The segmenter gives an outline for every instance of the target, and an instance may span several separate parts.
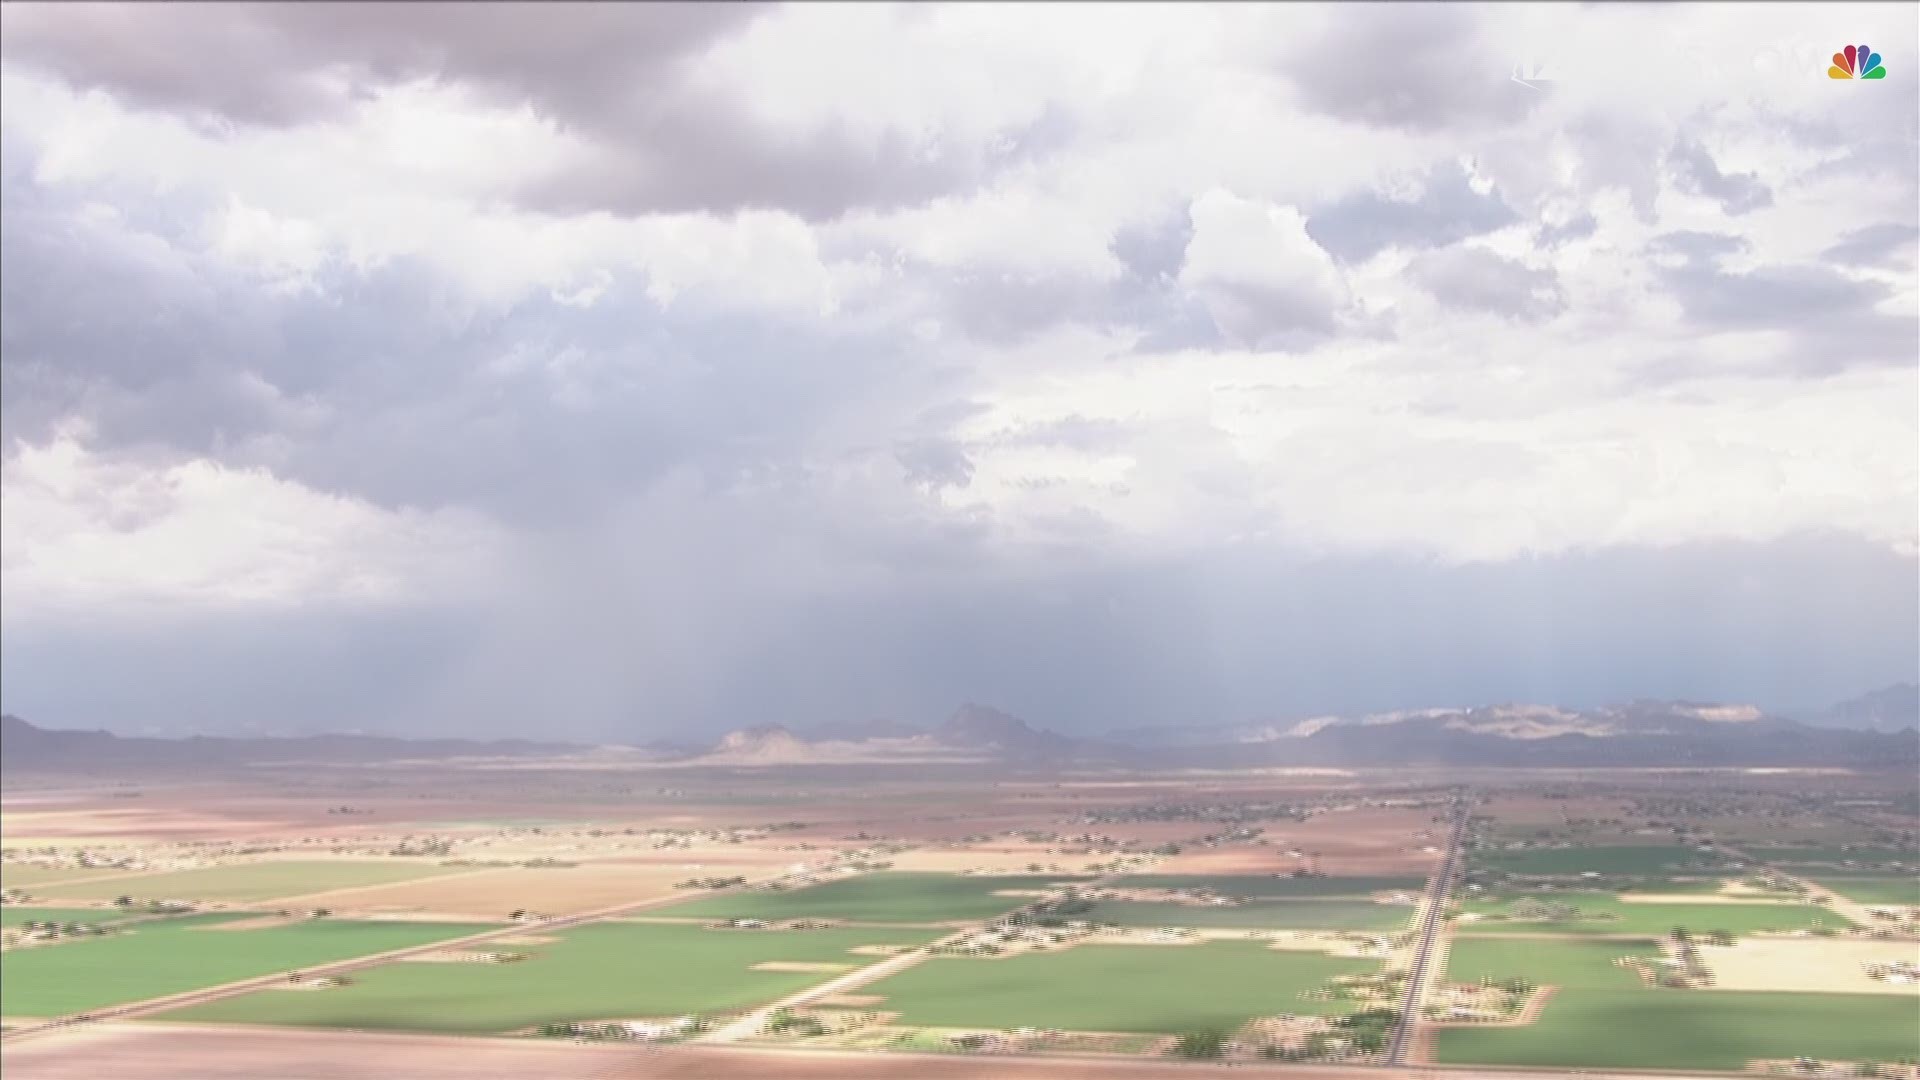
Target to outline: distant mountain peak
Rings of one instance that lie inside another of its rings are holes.
[[[769,723],[736,730],[725,735],[714,748],[713,754],[728,757],[749,757],[759,759],[788,759],[806,755],[809,743],[779,723]]]
[[[990,706],[969,702],[959,708],[931,733],[932,740],[946,746],[998,751],[1017,756],[1053,758],[1071,755],[1081,746],[1080,741],[1043,729],[1036,729],[1020,718]]]
[[[1825,726],[1852,728],[1891,733],[1920,727],[1920,686],[1910,682],[1898,682],[1838,703],[1830,707],[1814,721]]]

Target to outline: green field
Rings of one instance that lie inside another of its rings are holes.
[[[1816,883],[1849,900],[1868,905],[1891,905],[1920,907],[1920,877],[1885,877],[1863,878],[1821,876]]]
[[[1614,956],[1658,954],[1649,942],[1460,940],[1452,944],[1447,967],[1450,982],[1520,975],[1557,988],[1537,1023],[1519,1028],[1449,1028],[1440,1030],[1434,1052],[1439,1063],[1547,1067],[1740,1070],[1749,1059],[1797,1057],[1890,1060],[1920,1053],[1920,1028],[1915,1028],[1913,1000],[1899,995],[1809,994],[1657,989],[1643,986],[1631,971],[1612,965]]]
[[[1741,849],[1755,859],[1769,863],[1812,865],[1840,865],[1856,863],[1862,866],[1909,865],[1920,863],[1920,852],[1903,851],[1896,848],[1865,846],[1846,847],[1834,845],[1820,846],[1777,845],[1773,846],[1751,846]]]
[[[1361,900],[1285,900],[1259,901],[1233,906],[1204,906],[1156,902],[1098,902],[1091,912],[1076,917],[1128,927],[1169,927],[1383,931],[1398,931],[1407,927],[1416,909],[1411,906],[1387,905]]]
[[[1335,976],[1375,971],[1375,963],[1314,953],[1275,951],[1253,942],[1216,941],[1193,945],[1084,945],[1053,953],[1030,953],[991,959],[937,957],[860,990],[886,997],[877,1008],[900,1011],[902,1025],[1005,1028],[1025,1026],[1087,1031],[1174,1033],[1203,1028],[1236,1028],[1255,1015],[1343,1013],[1352,1010],[1353,1002],[1305,1000],[1301,995]]]
[[[27,922],[52,921],[62,923],[71,922],[100,925],[131,917],[138,913],[115,908],[57,908],[9,905],[0,908],[0,927],[13,928]]]
[[[1627,941],[1570,939],[1561,941],[1478,939],[1453,941],[1447,950],[1446,979],[1451,982],[1477,982],[1484,978],[1497,980],[1510,976],[1526,976],[1540,985],[1550,985],[1565,990],[1587,988],[1610,989],[1632,988],[1639,985],[1636,975],[1612,963],[1615,958],[1631,956],[1657,958],[1663,954],[1653,940]]]
[[[1724,864],[1725,860],[1688,847],[1672,846],[1591,846],[1583,847],[1475,851],[1471,857],[1475,864],[1491,869],[1519,875],[1572,876],[1590,872],[1602,874],[1660,876],[1671,872],[1691,870],[1698,872]]]
[[[1841,929],[1852,923],[1826,908],[1802,904],[1672,904],[1627,902],[1607,893],[1564,892],[1485,900],[1470,900],[1460,904],[1461,913],[1508,914],[1519,899],[1570,904],[1579,909],[1578,919],[1567,921],[1476,920],[1455,922],[1456,934],[1593,934],[1659,937],[1680,926],[1695,932],[1723,930],[1739,935],[1762,930],[1792,930],[1822,925]]]
[[[282,926],[230,931],[204,928],[252,916],[227,914],[192,916],[142,923],[115,934],[15,951],[0,956],[0,980],[4,980],[6,1015],[53,1016],[85,1011],[475,933],[488,927],[439,923],[312,920]]]
[[[751,970],[754,965],[772,961],[866,965],[878,959],[848,952],[861,945],[919,945],[938,936],[934,930],[847,928],[805,931],[724,931],[674,924],[602,923],[567,930],[552,944],[501,947],[529,953],[529,959],[500,965],[397,963],[353,974],[350,986],[307,992],[264,991],[167,1014],[166,1019],[479,1033],[511,1031],[551,1022],[670,1016],[740,1009],[767,1002],[833,977],[832,972],[771,972]]]
[[[1305,877],[1246,875],[1130,875],[1116,883],[1123,888],[1185,889],[1209,889],[1220,894],[1254,899],[1273,898],[1364,897],[1376,892],[1399,891],[1423,893],[1428,882],[1418,877]]]
[[[386,884],[456,872],[463,868],[420,862],[380,861],[286,861],[245,863],[163,873],[134,875],[68,885],[53,884],[35,891],[36,896],[54,899],[110,899],[124,894],[193,901],[251,902],[293,897],[341,888]]]
[[[693,901],[656,912],[661,916],[768,919],[816,918],[871,922],[923,923],[988,920],[1032,902],[1030,898],[993,895],[1000,890],[1037,891],[1056,881],[1085,880],[1067,876],[974,876],[913,872],[888,872],[864,875],[790,891],[741,891]]]

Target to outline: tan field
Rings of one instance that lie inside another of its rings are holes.
[[[781,866],[765,862],[727,865],[722,871],[705,862],[702,867],[595,864],[543,869],[511,868],[484,870],[419,881],[317,894],[302,901],[323,900],[341,916],[408,914],[450,919],[500,919],[516,909],[560,915],[676,895],[675,885],[692,877],[716,872],[749,875]],[[681,890],[691,899],[699,893]]]
[[[898,870],[954,873],[1023,874],[1031,864],[1058,865],[1069,872],[1080,870],[1098,857],[1083,855],[1069,856],[1059,854],[1056,847],[1044,845],[1023,845],[1018,847],[986,847],[954,849],[931,849],[903,852],[891,857],[893,868]]]
[[[1920,942],[1845,939],[1783,938],[1748,937],[1731,947],[1699,946],[1703,961],[1715,977],[1713,989],[1729,990],[1891,994],[1915,997],[1920,1009],[1920,984],[1891,982],[1869,978],[1863,969],[1865,964],[1920,963]]]

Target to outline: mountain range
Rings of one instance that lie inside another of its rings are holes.
[[[298,738],[123,738],[104,731],[48,730],[13,716],[0,717],[0,768],[141,768],[488,757],[555,757],[597,753],[687,765],[760,766],[862,762],[996,762],[1013,767],[1222,768],[1272,766],[1770,766],[1803,765],[1920,766],[1920,693],[1913,684],[1898,684],[1800,716],[1777,715],[1750,705],[1642,700],[1590,709],[1514,704],[1315,717],[1281,722],[1214,726],[1134,727],[1093,739],[1056,733],[989,706],[968,703],[930,729],[880,719],[828,725],[800,732],[773,722],[736,730],[705,747],[664,744],[602,748],[534,741],[411,740],[381,736],[327,735]]]

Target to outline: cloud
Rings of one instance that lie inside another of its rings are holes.
[[[1360,262],[1390,247],[1425,248],[1440,247],[1512,224],[1519,219],[1494,190],[1476,191],[1467,170],[1454,161],[1435,165],[1420,183],[1418,194],[1411,198],[1372,190],[1357,191],[1312,212],[1307,225],[1309,236],[1344,262]]]
[[[1452,307],[1501,315],[1509,318],[1536,319],[1551,316],[1565,306],[1553,270],[1532,268],[1520,261],[1507,259],[1484,249],[1462,245],[1422,254],[1408,268],[1413,278],[1437,300]]]
[[[1652,246],[1656,251],[1680,256],[1679,264],[1659,270],[1659,278],[1691,326],[1707,332],[1777,331],[1787,342],[1779,353],[1779,362],[1798,371],[1825,373],[1857,365],[1909,366],[1920,338],[1920,317],[1881,309],[1895,294],[1885,282],[1814,264],[1765,264],[1730,270],[1726,260],[1751,250],[1744,240],[1722,234],[1679,232],[1655,237]]]
[[[918,718],[982,697],[1068,724],[1485,697],[1822,687],[1910,673],[1916,531],[1912,95],[1844,96],[1743,64],[1802,30],[1794,13],[1662,9],[836,6],[100,7],[0,7],[0,441],[6,448],[5,708],[54,721],[114,723],[138,704],[96,678],[106,668],[148,685],[153,724],[516,732],[535,714],[554,731],[608,738],[893,710]],[[1542,93],[1507,77],[1543,41],[1603,60],[1669,40],[1719,42],[1706,62],[1627,65],[1542,55],[1558,81]],[[1858,11],[1876,39],[1914,36],[1910,8]],[[1375,647],[1392,641],[1396,678],[1381,688]],[[1539,631],[1540,596],[1577,615]]]
[[[1920,228],[1912,224],[1888,222],[1865,226],[1850,232],[1822,252],[1822,257],[1832,262],[1845,264],[1912,268],[1914,260],[1914,245],[1920,238]]]
[[[1681,138],[1669,151],[1668,164],[1674,171],[1680,190],[1715,200],[1729,215],[1742,215],[1772,205],[1772,191],[1753,174],[1727,174],[1722,172],[1711,154],[1699,142]]]
[[[1521,120],[1547,96],[1540,90],[1517,84],[1509,77],[1514,58],[1490,53],[1480,36],[1477,11],[1449,4],[1413,3],[1388,6],[1362,5],[1328,10],[1327,25],[1318,33],[1302,36],[1287,54],[1285,72],[1300,100],[1309,108],[1343,120],[1388,128],[1421,131],[1496,126]]]
[[[1296,209],[1245,199],[1216,188],[1197,198],[1190,209],[1193,230],[1180,271],[1180,282],[1201,297],[1219,330],[1230,340],[1247,347],[1288,349],[1304,347],[1333,333],[1338,315],[1347,302],[1345,287],[1333,262],[1307,232],[1305,220]]]
[[[471,586],[498,540],[486,520],[465,512],[384,511],[359,500],[312,490],[257,469],[233,469],[203,458],[160,460],[99,454],[85,445],[82,433],[69,430],[45,445],[14,444],[0,465],[4,473],[5,586],[9,616],[53,608],[178,605],[210,607],[385,604],[434,598],[435,591]]]

